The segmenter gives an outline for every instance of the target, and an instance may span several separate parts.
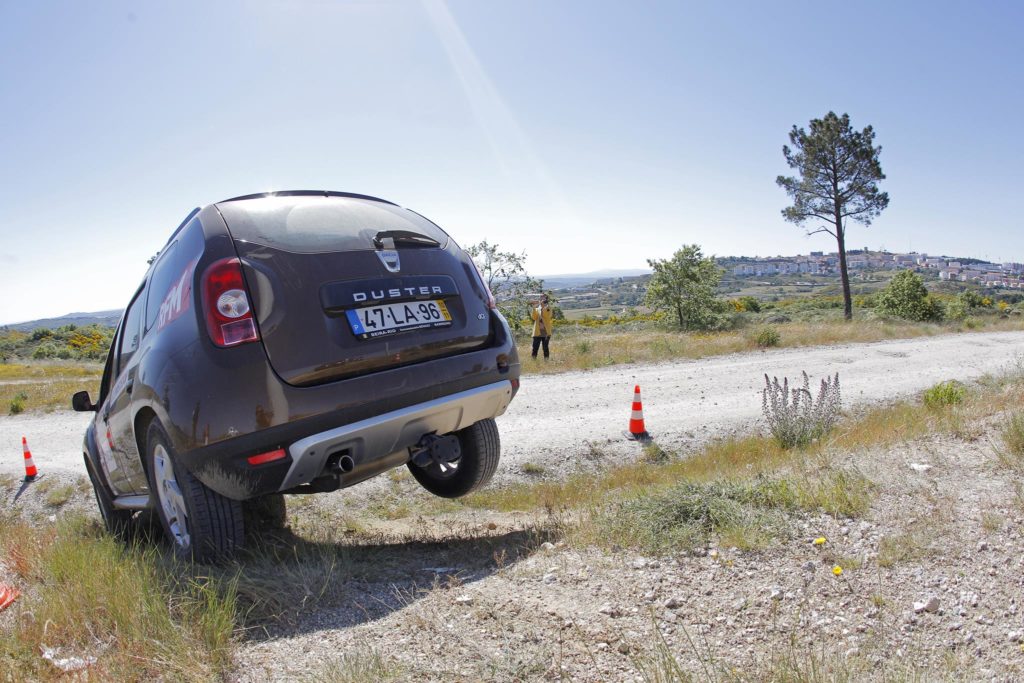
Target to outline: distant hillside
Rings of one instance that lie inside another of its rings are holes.
[[[543,280],[546,288],[557,289],[589,285],[603,280],[616,279],[622,277],[632,277],[650,274],[650,269],[607,269],[587,273],[546,275],[536,276]]]
[[[120,319],[124,309],[112,310],[86,313],[80,312],[70,313],[60,317],[35,320],[0,326],[0,328],[25,332],[30,332],[40,328],[47,329],[55,329],[71,324],[81,327],[94,324],[107,327],[115,327]]]

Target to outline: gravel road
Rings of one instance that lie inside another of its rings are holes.
[[[503,456],[497,482],[510,481],[527,461],[554,473],[573,468],[593,448],[599,448],[605,456],[635,457],[637,445],[622,438],[628,426],[634,384],[641,385],[646,426],[661,446],[675,450],[688,448],[711,436],[754,428],[760,418],[760,392],[766,375],[795,378],[805,369],[815,385],[823,375],[839,372],[845,408],[910,395],[947,378],[968,381],[1004,369],[1024,357],[1024,332],[958,334],[865,344],[775,350],[648,365],[621,365],[596,370],[524,378],[521,390],[504,417],[499,418]],[[23,474],[21,437],[26,435],[36,464],[42,472],[84,474],[81,457],[82,438],[90,414],[61,412],[0,417],[0,473]]]

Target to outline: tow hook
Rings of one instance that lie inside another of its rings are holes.
[[[426,467],[433,463],[446,465],[456,461],[461,458],[461,446],[458,438],[451,434],[442,436],[432,433],[423,436],[417,444],[410,449],[412,462],[419,467]]]

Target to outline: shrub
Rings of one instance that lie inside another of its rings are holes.
[[[806,445],[828,433],[836,423],[841,406],[841,396],[838,372],[833,378],[822,379],[817,398],[813,397],[810,391],[810,382],[807,373],[803,372],[803,387],[790,389],[787,378],[780,384],[777,378],[770,379],[765,375],[766,386],[762,393],[762,409],[770,431],[781,447],[787,449]]]
[[[9,407],[9,415],[16,415],[22,413],[25,407],[25,402],[29,398],[25,392],[19,392],[11,401]]]
[[[930,408],[938,408],[962,403],[966,395],[966,389],[963,384],[955,380],[951,380],[937,384],[924,392],[923,397],[923,401],[926,406]]]
[[[946,302],[945,307],[945,316],[948,320],[961,321],[966,318],[969,307],[962,298],[958,296],[953,298]]]
[[[758,299],[752,296],[743,296],[738,298],[738,302],[743,306],[743,310],[750,312],[761,312],[761,305]]]
[[[921,277],[912,271],[904,270],[895,275],[887,286],[877,297],[877,308],[881,313],[913,321],[936,321],[941,320],[943,311],[941,305],[933,298],[929,297],[928,292]]]
[[[781,338],[779,332],[774,327],[766,326],[761,329],[756,336],[755,340],[758,347],[762,348],[775,347],[779,345]]]

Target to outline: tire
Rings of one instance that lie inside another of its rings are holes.
[[[434,462],[422,468],[409,461],[407,465],[413,477],[428,491],[440,497],[453,498],[464,496],[481,487],[489,481],[495,472],[500,458],[500,440],[497,425],[493,419],[485,419],[457,432],[461,450],[461,458],[445,466]]]
[[[128,536],[134,511],[115,508],[112,497],[96,472],[87,454],[84,458],[86,470],[94,491],[95,497],[106,531],[120,540],[125,540]]]
[[[155,505],[164,533],[179,558],[206,563],[229,557],[244,543],[243,509],[240,502],[227,498],[208,488],[177,463],[174,450],[162,426],[155,420],[148,429],[146,443],[146,466]]]
[[[242,504],[245,530],[250,534],[257,534],[261,531],[279,530],[285,527],[287,522],[287,510],[284,495],[279,493],[266,495],[261,497],[245,501]]]

